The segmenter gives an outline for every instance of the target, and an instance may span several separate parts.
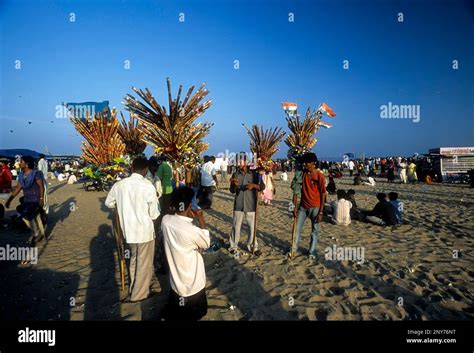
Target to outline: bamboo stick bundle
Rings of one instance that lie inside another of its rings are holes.
[[[262,127],[259,128],[257,125],[253,125],[251,129],[248,128],[243,124],[250,138],[250,148],[252,152],[256,155],[257,159],[257,164],[267,170],[270,169],[273,163],[271,159],[278,150],[278,146],[281,141],[286,133],[282,131],[282,128],[275,127],[266,130]]]
[[[314,136],[321,127],[328,129],[332,127],[332,125],[322,120],[323,113],[333,119],[337,114],[324,102],[320,104],[318,109],[313,109],[313,112],[308,106],[304,120],[300,122],[300,118],[297,112],[297,103],[283,102],[282,105],[286,115],[286,120],[291,133],[288,136],[285,141],[289,148],[288,156],[293,159],[295,159],[307,152],[310,152],[317,140]]]
[[[315,109],[311,112],[310,106],[308,108],[303,121],[301,121],[299,115],[295,114],[291,116],[287,115],[286,119],[290,133],[285,140],[285,142],[289,148],[291,156],[295,157],[310,151],[317,141],[317,140],[314,136],[319,129],[319,123],[321,119],[321,113]]]
[[[189,160],[191,156],[196,154],[196,149],[203,149],[202,139],[207,136],[213,123],[194,123],[212,104],[212,100],[207,100],[202,103],[201,102],[209,92],[205,87],[204,82],[193,95],[194,86],[190,87],[185,97],[184,102],[180,100],[183,86],[179,86],[177,98],[173,100],[171,90],[171,83],[169,78],[167,78],[168,99],[168,111],[164,105],[159,105],[151,92],[147,89],[143,90],[132,87],[135,93],[141,98],[142,102],[130,94],[127,94],[123,103],[126,109],[139,120],[138,129],[143,133],[142,140],[155,148],[155,152],[162,153],[174,161],[183,162]]]
[[[146,147],[146,142],[143,141],[144,132],[139,129],[139,122],[131,112],[128,123],[121,112],[121,113],[121,124],[119,128],[118,132],[123,141],[125,145],[125,153],[131,156],[135,156],[139,155],[143,153]]]
[[[122,156],[125,151],[125,146],[118,132],[120,125],[117,116],[117,111],[113,109],[110,115],[105,112],[96,114],[92,117],[88,115],[85,119],[76,117],[75,116],[70,119],[76,129],[85,139],[82,143],[83,158],[89,163],[96,166],[101,166],[109,164],[116,158]]]

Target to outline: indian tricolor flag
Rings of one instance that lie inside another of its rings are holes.
[[[319,121],[318,124],[318,126],[322,127],[327,129],[332,127],[332,125],[323,121]]]
[[[293,112],[297,110],[297,104],[295,103],[288,102],[284,102],[283,101],[282,106],[284,110],[289,112]]]
[[[335,117],[336,115],[336,114],[326,103],[322,103],[319,108],[319,112],[320,111],[331,117]]]

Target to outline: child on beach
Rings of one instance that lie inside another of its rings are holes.
[[[268,171],[264,171],[261,175],[263,183],[265,186],[265,188],[262,194],[262,199],[265,205],[271,205],[271,202],[273,199],[274,194],[275,190],[273,177],[273,173]]]
[[[333,224],[339,225],[343,225],[348,226],[351,222],[350,211],[352,207],[352,203],[346,199],[346,191],[341,189],[337,191],[337,201],[333,201],[331,204],[333,211],[331,220]]]
[[[403,212],[404,206],[402,202],[398,200],[398,193],[394,192],[390,192],[389,195],[389,199],[391,204],[395,207],[396,211],[396,217],[398,225],[403,223]]]
[[[384,193],[378,193],[376,196],[379,202],[377,203],[372,211],[365,212],[366,216],[366,221],[374,224],[383,226],[388,225],[397,225],[396,211],[395,207],[391,203],[386,200],[387,195]]]

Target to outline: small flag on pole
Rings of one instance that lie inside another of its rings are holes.
[[[319,112],[320,111],[331,117],[335,117],[336,115],[336,114],[326,103],[322,103],[319,108]]]
[[[284,102],[283,101],[282,106],[285,111],[296,111],[297,109],[297,104],[295,103],[288,102]]]
[[[323,121],[319,121],[318,124],[318,126],[322,127],[327,129],[332,127],[333,125],[330,124]]]

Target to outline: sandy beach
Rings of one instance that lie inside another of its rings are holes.
[[[205,256],[209,310],[203,320],[472,320],[474,316],[474,258],[472,254],[474,222],[474,190],[465,185],[405,185],[377,180],[377,186],[352,186],[352,179],[346,177],[336,181],[338,188],[354,188],[359,208],[372,209],[376,202],[375,193],[396,191],[404,204],[407,223],[394,230],[355,221],[348,227],[322,223],[318,247],[319,260],[311,263],[306,255],[309,245],[310,221],[306,222],[300,246],[303,254],[290,261],[284,256],[290,246],[292,222],[288,209],[291,192],[288,182],[277,181],[277,195],[271,206],[259,206],[258,237],[263,255],[258,258],[246,253],[236,260],[227,250],[232,218],[233,198],[224,183],[214,197],[213,209],[205,212],[212,239],[218,239],[225,245],[218,252]],[[37,264],[21,265],[16,261],[0,261],[0,279],[3,289],[0,295],[0,317],[5,320],[158,320],[166,302],[169,285],[167,275],[156,273],[151,286],[159,295],[139,303],[120,303],[125,296],[120,287],[120,277],[112,225],[112,214],[104,205],[106,192],[85,192],[81,184],[69,185],[52,180],[50,188],[50,213],[47,231],[48,239],[39,244],[39,260]],[[324,260],[324,249],[334,247],[364,247],[364,262]],[[0,246],[22,246],[30,235],[28,231],[22,232],[0,229]],[[243,226],[241,246],[245,244],[248,228]],[[13,216],[16,200],[5,216]]]

